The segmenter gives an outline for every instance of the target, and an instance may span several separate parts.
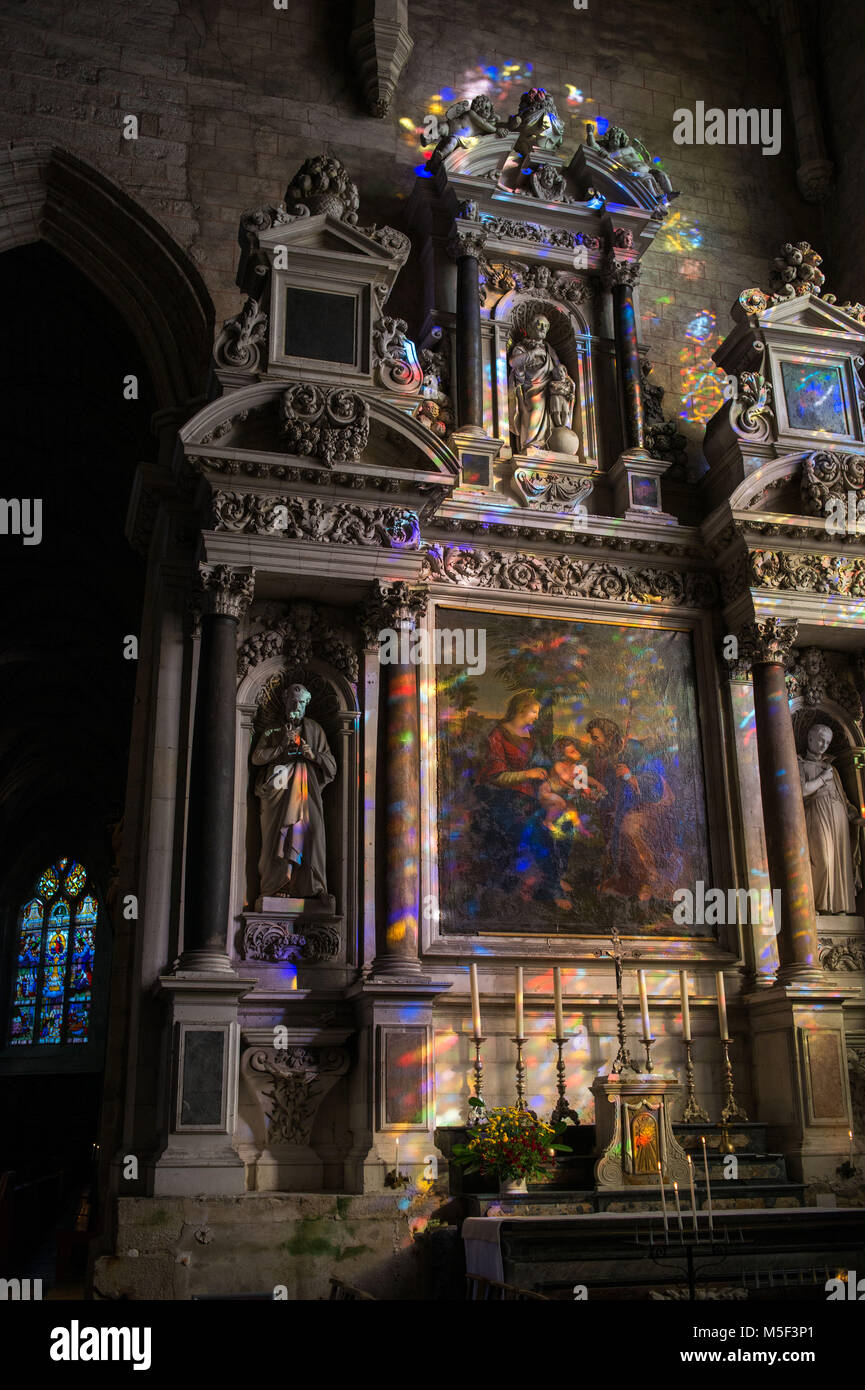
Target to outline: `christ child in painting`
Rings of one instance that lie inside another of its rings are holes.
[[[552,764],[545,781],[538,784],[538,799],[546,807],[545,824],[552,826],[574,801],[578,795],[596,802],[608,795],[602,784],[588,774],[577,746],[571,737],[563,736],[554,740],[551,748]]]

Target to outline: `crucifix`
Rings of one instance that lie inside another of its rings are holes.
[[[620,1074],[629,1070],[639,1074],[641,1069],[635,1065],[626,1046],[626,1025],[623,995],[623,963],[625,959],[638,960],[642,953],[638,951],[632,951],[626,955],[622,948],[617,925],[613,925],[611,932],[612,947],[593,952],[596,957],[607,957],[613,961],[616,975],[617,1003],[617,1025],[619,1045],[617,1054],[611,1069],[612,1073]]]

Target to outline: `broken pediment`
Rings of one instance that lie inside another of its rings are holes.
[[[401,502],[426,515],[451,493],[458,480],[458,463],[450,449],[416,418],[417,402],[397,405],[379,397],[336,386],[274,380],[247,385],[207,405],[179,431],[185,467],[208,479],[212,487],[221,488],[244,481],[244,487],[269,491],[275,483],[299,483],[311,486],[316,495],[335,495],[345,489],[359,503],[366,498],[381,501],[381,493],[398,495]]]

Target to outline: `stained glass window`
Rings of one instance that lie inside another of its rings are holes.
[[[8,1038],[9,1045],[70,1044],[88,1042],[92,1001],[93,969],[98,902],[88,883],[86,867],[65,857],[46,869],[37,880],[35,896],[23,905],[19,914],[16,971]]]

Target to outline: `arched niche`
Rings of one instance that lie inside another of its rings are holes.
[[[356,685],[326,660],[314,655],[298,663],[279,654],[253,665],[239,684],[237,699],[236,793],[232,893],[237,919],[254,908],[259,895],[258,863],[261,846],[259,805],[253,789],[257,770],[251,762],[252,749],[264,728],[269,726],[267,711],[276,709],[281,689],[294,682],[306,685],[313,697],[306,713],[322,727],[337,764],[336,777],[322,790],[326,843],[326,874],[328,891],[335,899],[335,915],[341,919],[339,952],[331,960],[356,964],[358,923],[358,811],[359,765],[358,726],[360,717]],[[243,931],[235,939],[235,954],[242,955]]]
[[[193,263],[160,224],[100,173],[67,151],[44,143],[14,145],[0,153],[0,252],[43,239],[80,269],[119,311],[140,346],[153,381],[159,408],[177,408],[204,392],[213,337],[214,313],[207,287]]]
[[[535,296],[516,290],[505,294],[491,310],[490,319],[493,326],[493,360],[495,372],[492,387],[494,420],[493,432],[511,446],[512,436],[508,408],[508,357],[511,346],[532,317],[542,314],[550,320],[549,341],[577,387],[571,426],[580,436],[579,461],[597,465],[599,454],[593,377],[592,336],[589,324],[577,307],[560,303],[551,298]]]
[[[838,703],[826,696],[816,704],[808,703],[798,695],[790,703],[797,752],[802,755],[806,752],[808,731],[816,724],[824,724],[832,730],[833,740],[827,752],[837,769],[846,795],[851,804],[861,809],[865,806],[865,746],[861,725]],[[863,879],[863,887],[856,893],[856,907],[858,915],[865,913],[865,836],[859,831],[862,854],[860,869]]]

